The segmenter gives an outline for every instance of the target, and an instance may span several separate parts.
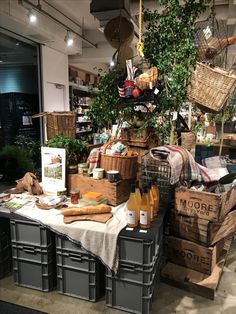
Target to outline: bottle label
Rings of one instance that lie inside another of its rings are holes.
[[[133,225],[135,224],[135,212],[133,211],[128,210],[128,224]]]
[[[150,206],[150,213],[151,221],[153,219],[154,211],[154,206]]]
[[[145,211],[141,211],[140,209],[140,224],[145,225],[147,225],[147,212]]]

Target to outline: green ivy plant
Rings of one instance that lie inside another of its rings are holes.
[[[147,9],[144,13],[144,18],[146,29],[144,36],[144,56],[149,62],[151,66],[157,66],[159,73],[159,78],[164,89],[158,102],[156,114],[160,114],[160,110],[165,116],[167,109],[169,113],[172,111],[178,111],[181,104],[186,100],[187,84],[193,68],[196,62],[196,47],[194,43],[195,28],[194,23],[201,13],[205,11],[207,1],[201,0],[198,1],[190,0],[181,1],[177,0],[157,0],[156,2],[160,5],[160,9],[152,11]]]
[[[118,119],[120,123],[123,119],[124,113],[123,111],[125,108],[122,102],[122,98],[119,96],[118,89],[118,85],[120,80],[123,74],[121,70],[116,68],[109,71],[102,76],[101,77],[99,82],[97,86],[99,93],[94,96],[91,104],[87,113],[87,114],[92,121],[95,126],[100,129],[104,127],[110,128],[113,122]]]
[[[75,165],[81,162],[85,161],[88,154],[87,146],[86,143],[81,141],[77,139],[71,139],[73,138],[66,136],[60,135],[48,140],[44,145],[44,146],[48,147],[61,148],[65,148],[66,152],[66,157],[67,165]]]

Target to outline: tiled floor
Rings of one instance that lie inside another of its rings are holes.
[[[234,241],[227,259],[227,261],[221,281],[214,301],[209,300],[170,286],[161,283],[158,296],[153,304],[152,313],[157,314],[230,314],[236,314],[236,241]],[[47,293],[37,291],[26,288],[15,286],[12,275],[0,280],[0,299],[14,303],[44,311],[51,314],[93,314],[97,313],[112,314],[124,313],[124,312],[106,307],[104,299],[95,303],[89,302],[59,294],[55,291]]]

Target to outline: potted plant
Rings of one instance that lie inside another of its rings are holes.
[[[60,135],[57,136],[47,141],[44,145],[44,146],[58,148],[65,148],[66,152],[66,160],[67,166],[72,165],[76,165],[81,162],[84,162],[86,159],[88,154],[88,150],[85,142],[83,142],[77,139],[72,139],[71,137]]]
[[[168,120],[167,126],[170,131],[170,143],[173,145],[175,128],[175,124],[170,121],[173,119],[172,112],[178,112],[181,104],[186,100],[187,84],[193,68],[196,62],[196,47],[194,43],[195,28],[194,23],[200,14],[205,10],[207,1],[201,0],[199,1],[187,0],[183,2],[176,0],[159,0],[158,2],[161,6],[159,11],[155,11],[145,10],[144,15],[144,20],[146,24],[146,30],[144,34],[144,56],[149,62],[151,66],[157,66],[159,73],[159,79],[163,87],[162,94],[155,109],[154,116],[162,115]]]

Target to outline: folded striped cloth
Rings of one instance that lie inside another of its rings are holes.
[[[185,181],[196,181],[203,182],[207,183],[220,180],[219,174],[213,169],[210,169],[202,166],[195,161],[194,158],[190,152],[182,147],[169,145],[165,145],[160,147],[152,148],[149,152],[151,157],[161,162],[163,160],[168,161],[171,168],[171,174],[170,183],[173,184],[179,182],[183,183]]]
[[[97,166],[99,161],[100,151],[98,148],[93,148],[90,153],[87,159],[87,163],[89,166],[89,168],[88,173],[91,174],[93,173],[93,168],[94,170]]]

